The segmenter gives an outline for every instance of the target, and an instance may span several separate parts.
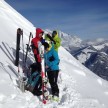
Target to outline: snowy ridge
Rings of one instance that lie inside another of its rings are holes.
[[[33,32],[33,34],[35,29],[33,25],[34,24],[32,24],[15,10],[9,5],[4,1],[2,1],[0,0],[0,32],[2,36],[0,42],[3,41],[7,41],[7,40],[6,38],[9,37],[8,39],[8,43],[10,41],[11,43],[11,39],[15,38],[11,36],[15,36],[16,34],[16,29],[18,28],[22,28],[24,31],[24,36],[27,40],[29,38],[25,37],[29,35],[29,32]],[[11,29],[13,30],[9,31],[11,27]],[[4,37],[5,35],[5,38],[3,38]],[[3,40],[4,39],[6,40]]]
[[[60,68],[61,70],[59,75],[58,82],[60,90],[60,101],[59,103],[49,102],[45,105],[43,105],[41,101],[41,97],[37,97],[32,95],[31,93],[27,91],[23,93],[19,90],[17,82],[18,78],[18,76],[17,67],[14,66],[15,52],[16,34],[16,30],[19,26],[23,29],[25,42],[26,44],[28,41],[28,36],[30,31],[34,32],[35,34],[35,30],[34,26],[18,14],[15,10],[11,8],[12,13],[11,11],[10,14],[7,9],[11,7],[2,0],[0,0],[0,21],[1,21],[0,28],[0,32],[2,36],[0,36],[0,108],[107,108],[108,106],[108,101],[107,103],[108,97],[108,82],[105,81],[94,74],[86,68],[70,54],[62,47],[61,46],[59,50],[60,62]],[[32,53],[28,55],[28,63],[33,62],[33,58]],[[20,50],[20,64],[22,61],[22,50]],[[20,67],[20,71],[22,71],[22,67]],[[5,9],[2,9],[3,6],[5,6]],[[22,21],[24,21],[24,22],[22,26]],[[5,17],[8,15],[10,17]],[[16,23],[16,19],[17,17],[17,21]],[[1,16],[2,13],[3,16]]]
[[[31,26],[29,25],[33,26],[34,25],[30,22],[20,14],[8,4],[5,2],[4,1],[4,0],[1,2],[0,3],[2,5],[0,5],[2,9],[2,10],[7,11],[15,16],[14,17],[14,18],[19,18],[20,22],[21,20],[23,24],[25,21],[25,24]],[[4,18],[6,18],[5,16]],[[14,19],[13,21],[15,21]],[[5,15],[6,15],[6,14],[5,13]],[[10,17],[10,16],[9,15],[9,17]],[[16,20],[17,20],[18,19],[16,19]]]

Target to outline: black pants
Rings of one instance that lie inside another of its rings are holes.
[[[57,82],[59,70],[55,70],[57,71],[48,71],[47,73],[49,81],[49,82],[51,86],[52,95],[59,96],[59,90]]]

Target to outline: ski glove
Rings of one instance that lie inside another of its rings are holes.
[[[42,46],[45,42],[45,39],[41,39]]]
[[[54,44],[56,44],[56,43],[53,39],[48,33],[47,36],[51,41],[53,41]]]

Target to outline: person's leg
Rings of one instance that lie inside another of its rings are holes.
[[[54,93],[53,87],[54,85],[54,79],[53,72],[52,71],[48,71],[47,73],[49,81],[51,88],[52,96]]]
[[[59,90],[57,82],[58,80],[58,76],[59,70],[55,71],[54,72],[54,90],[53,88],[54,92],[54,95],[59,97]]]
[[[58,72],[60,71],[49,71],[51,72],[47,72],[50,85],[51,85],[52,95],[60,96],[59,95],[59,91],[57,83],[58,76]]]

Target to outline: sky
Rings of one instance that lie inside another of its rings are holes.
[[[31,22],[32,22],[35,27],[39,27],[43,29],[58,30],[60,30],[71,35],[80,37],[82,39],[88,39],[103,38],[108,39],[108,0],[4,0],[8,3],[26,18]]]

